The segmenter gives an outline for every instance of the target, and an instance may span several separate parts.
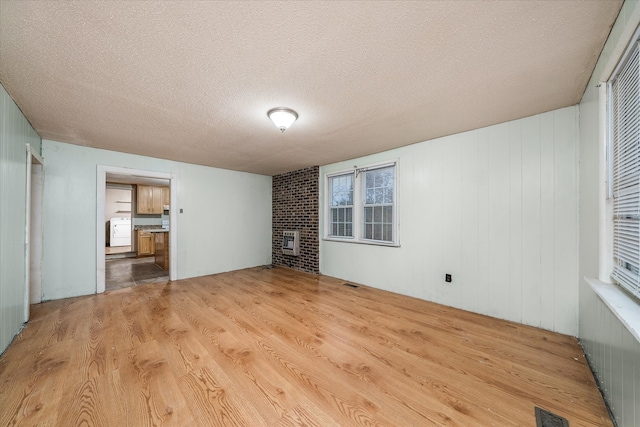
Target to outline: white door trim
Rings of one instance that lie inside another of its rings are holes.
[[[171,201],[169,215],[170,224],[169,239],[169,276],[171,281],[177,280],[177,219],[176,215],[177,207],[177,176],[171,173],[142,170],[113,166],[97,165],[96,193],[97,197],[96,226],[96,236],[97,240],[96,255],[96,293],[103,293],[105,289],[105,208],[106,186],[106,177],[107,173],[111,174],[126,175],[138,177],[166,179],[170,180],[170,195]]]
[[[24,322],[28,321],[30,316],[31,290],[31,238],[32,184],[32,164],[42,165],[42,173],[44,173],[44,162],[42,158],[28,142],[26,145],[26,177],[25,234],[25,243],[24,247],[25,253],[25,286]],[[39,197],[42,198],[42,183],[39,183],[34,189],[39,192]],[[38,293],[40,294],[39,303],[41,299],[41,283],[40,281]],[[39,234],[34,237],[42,239],[41,229]],[[40,277],[42,265],[40,261],[39,265]],[[42,203],[39,204],[38,209],[42,209]]]

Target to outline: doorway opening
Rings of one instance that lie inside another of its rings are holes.
[[[42,243],[43,235],[42,219],[43,215],[44,162],[40,155],[27,143],[26,148],[27,161],[26,184],[26,216],[25,239],[25,304],[24,321],[28,322],[30,315],[30,304],[36,304],[42,302],[42,261],[43,247]]]
[[[97,169],[97,272],[96,293],[163,280],[177,280],[177,261],[176,257],[177,223],[175,216],[177,180],[174,174],[99,165]],[[156,207],[146,208],[149,202],[146,198],[148,188],[152,197],[156,195]],[[149,248],[159,248],[158,253]]]
[[[164,236],[160,236],[156,233],[168,233],[170,197],[170,182],[166,179],[136,177],[107,173],[106,181],[105,212],[105,235],[106,241],[105,254],[105,291],[120,289],[150,283],[169,281],[169,266],[165,259],[164,246]]]

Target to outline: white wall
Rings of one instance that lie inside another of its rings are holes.
[[[577,156],[578,111],[575,106],[506,123],[421,143],[375,155],[321,167],[321,205],[324,210],[324,174],[384,160],[399,159],[398,195],[401,247],[397,248],[327,241],[320,241],[321,273],[503,319],[510,320],[576,336],[578,323]],[[452,284],[444,283],[445,272],[454,275]]]
[[[612,30],[579,106],[580,114],[580,183],[579,277],[580,282],[579,317],[579,337],[619,426],[640,426],[640,342],[630,332],[604,301],[584,279],[600,277],[603,281],[609,281],[608,273],[611,257],[606,230],[608,222],[600,217],[604,207],[604,188],[605,178],[602,173],[605,162],[605,147],[603,135],[606,130],[605,125],[601,120],[605,94],[600,82],[608,80],[612,70],[622,54],[640,19],[640,2],[626,0]]]
[[[40,151],[41,140],[3,87],[0,84],[0,354],[4,351],[24,322],[25,304],[25,266],[26,186],[27,156],[26,143],[30,144],[36,152]]]
[[[47,140],[42,141],[42,151],[46,166],[44,198],[44,227],[43,300],[54,299],[96,293],[96,165],[114,166],[176,174],[178,184],[178,208],[185,212],[177,215],[178,240],[177,244],[178,260],[177,276],[182,279],[271,263],[271,177],[226,170],[84,147]]]
[[[128,218],[132,218],[132,190],[130,185],[129,189],[115,188],[106,188],[105,197],[105,221],[109,221],[112,217]],[[122,203],[127,202],[129,203]]]

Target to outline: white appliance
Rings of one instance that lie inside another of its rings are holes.
[[[121,217],[115,217],[110,220],[110,247],[119,246],[131,246],[131,218]]]
[[[282,253],[288,255],[299,256],[299,231],[283,231],[283,238]]]

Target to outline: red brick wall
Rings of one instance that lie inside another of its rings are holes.
[[[315,273],[319,273],[319,231],[318,226],[319,204],[319,166],[294,171],[274,176],[272,182],[272,259],[273,265],[287,266],[298,270]],[[283,230],[298,230],[300,234],[300,252],[299,256],[284,255],[281,250],[283,235]]]

